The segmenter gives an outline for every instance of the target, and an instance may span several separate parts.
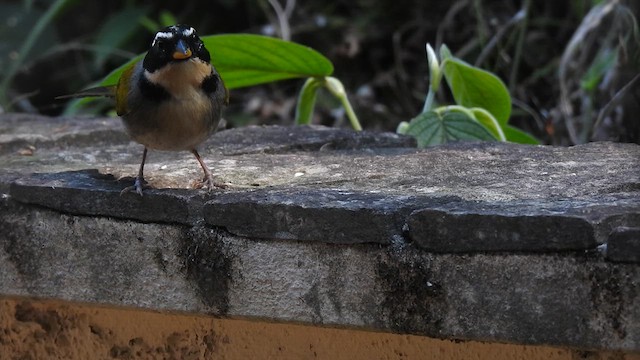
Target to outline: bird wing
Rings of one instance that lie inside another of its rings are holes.
[[[102,86],[90,88],[71,94],[57,96],[56,99],[82,98],[87,97],[106,97],[115,98],[116,102],[116,110],[118,115],[126,114],[129,110],[127,99],[131,83],[131,79],[136,63],[133,63],[124,70],[120,77],[117,85]]]
[[[84,98],[82,97],[115,97],[116,93],[116,85],[110,86],[102,86],[85,89],[75,93],[58,96],[54,99]]]
[[[116,111],[119,116],[121,116],[129,112],[128,99],[129,92],[131,85],[133,73],[137,64],[132,62],[123,72],[119,79],[115,93],[116,103]]]

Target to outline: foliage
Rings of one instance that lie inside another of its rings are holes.
[[[602,1],[591,8],[586,14],[565,47],[558,66],[560,92],[558,109],[561,115],[562,124],[566,129],[570,143],[577,144],[609,138],[611,132],[618,133],[618,138],[635,138],[640,144],[640,126],[634,125],[638,123],[636,115],[640,107],[634,92],[638,91],[638,73],[640,69],[640,34],[637,20],[632,9],[620,1]],[[625,125],[627,131],[614,130],[621,125]]]
[[[408,0],[338,2],[275,0],[218,1],[196,0],[185,2],[147,2],[139,0],[104,2],[84,2],[76,0],[15,0],[0,3],[0,111],[25,111],[56,116],[69,107],[54,98],[86,86],[145,49],[157,28],[176,23],[191,24],[204,34],[253,33],[280,37],[307,45],[326,55],[336,67],[332,77],[341,79],[360,118],[366,118],[366,129],[389,131],[419,113],[424,103],[423,93],[432,93],[431,103],[459,104],[443,85],[436,97],[421,74],[429,74],[423,55],[425,39],[430,39],[437,50],[444,43],[456,50],[455,57],[506,80],[512,104],[508,125],[502,128],[505,138],[515,141],[531,140],[521,128],[547,143],[565,145],[595,140],[631,141],[640,143],[640,125],[637,121],[640,61],[640,45],[636,16],[640,11],[640,2],[629,0],[514,1],[482,0],[463,0],[452,2],[416,2]],[[331,92],[319,90],[333,83],[312,77],[309,86],[300,91],[299,81],[285,81],[235,90],[225,117],[229,127],[251,124],[289,124],[295,110],[299,123],[311,122],[341,127],[349,112]],[[93,101],[82,113],[103,114],[111,107],[107,101]],[[303,105],[295,106],[297,98],[316,99]],[[477,120],[491,121],[476,111]]]
[[[315,103],[318,89],[324,87],[340,101],[353,128],[358,131],[362,130],[360,123],[348,99],[347,93],[341,82],[336,77],[315,77],[307,80],[301,89],[296,108],[295,121],[298,125],[311,124],[311,117]]]
[[[216,49],[212,57],[212,62],[221,75],[228,89],[235,89],[262,84],[292,78],[309,78],[301,90],[296,111],[296,124],[309,124],[315,103],[317,89],[324,87],[342,103],[354,129],[363,130],[349,102],[343,85],[337,78],[329,76],[333,73],[333,65],[327,58],[311,48],[294,43],[264,36],[248,34],[229,34],[223,35],[201,36],[202,41],[208,49]],[[132,63],[140,60],[143,55],[139,55],[110,73],[100,84],[104,86],[116,84],[125,68]]]
[[[426,44],[430,75],[430,86],[422,113],[408,123],[404,122],[399,125],[398,132],[416,137],[419,146],[423,147],[455,141],[465,140],[488,141],[509,141],[527,143],[539,143],[534,138],[508,125],[511,109],[511,99],[507,88],[499,78],[488,72],[473,66],[453,56],[445,45],[440,46],[441,64],[430,44]],[[447,82],[457,105],[434,107],[435,95],[438,92],[443,75]]]
[[[70,1],[68,0],[55,0],[52,4],[47,11],[46,11],[36,19],[34,19],[33,26],[27,36],[22,42],[16,54],[15,58],[8,61],[8,65],[5,70],[0,73],[1,77],[0,84],[0,106],[4,107],[8,107],[9,103],[8,94],[10,85],[16,74],[20,66],[24,61],[27,56],[31,53],[47,26],[51,23],[54,18]]]

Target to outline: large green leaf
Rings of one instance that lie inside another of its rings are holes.
[[[295,43],[264,36],[248,34],[227,34],[223,35],[203,36],[202,39],[211,54],[213,64],[221,74],[227,88],[231,89],[261,84],[281,80],[293,78],[322,77],[331,75],[333,71],[333,65],[326,57],[311,48]],[[121,73],[127,65],[140,59],[142,55],[115,70],[102,81],[101,85],[112,85],[116,83]]]
[[[445,143],[453,141],[495,141],[496,139],[493,134],[472,117],[470,113],[459,111],[429,111],[419,115],[411,121],[406,129],[406,134],[414,136],[416,139],[419,147],[423,147]]]
[[[135,57],[131,59],[124,64],[114,70],[110,73],[100,82],[100,86],[105,86],[116,85],[122,73],[130,64],[135,63],[143,59],[144,54]]]
[[[540,141],[531,135],[519,129],[509,125],[503,127],[503,128],[507,141],[516,143],[527,144],[540,144]]]
[[[225,82],[229,88],[236,88],[292,78],[309,77],[322,77],[331,75],[333,71],[333,65],[328,59],[313,49],[302,45],[265,36],[246,34],[228,34],[222,35],[207,36],[202,38],[205,44],[212,54],[213,63],[221,74]]]
[[[113,51],[121,46],[128,38],[136,33],[140,26],[138,20],[145,15],[146,9],[142,7],[128,7],[113,14],[101,25],[95,39],[94,45],[99,48],[107,50],[105,51],[96,52],[94,60],[94,64],[98,68],[102,67]]]
[[[501,126],[505,126],[509,119],[511,111],[511,99],[508,90],[502,81],[496,76],[488,72],[468,64],[454,57],[448,57],[443,62],[444,74],[457,104],[463,106],[470,108],[477,107],[485,109],[494,116]]]

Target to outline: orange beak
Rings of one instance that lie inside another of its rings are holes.
[[[173,59],[180,60],[189,58],[192,56],[192,52],[190,48],[188,46],[183,40],[179,40],[174,51],[172,55]]]

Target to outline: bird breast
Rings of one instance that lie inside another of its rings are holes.
[[[216,127],[219,120],[220,109],[215,109],[211,99],[201,88],[201,83],[211,72],[211,66],[194,58],[186,61],[171,64],[153,73],[144,74],[150,82],[162,86],[171,96],[167,99],[155,104],[149,100],[143,100],[141,104],[123,118],[133,139],[151,149],[164,150],[190,150],[195,148],[212,134]]]
[[[210,64],[197,58],[191,58],[187,60],[170,63],[162,68],[155,71],[153,73],[146,71],[144,75],[151,83],[161,86],[171,94],[175,98],[189,97],[192,89],[199,89],[205,78],[211,75],[212,69]]]

